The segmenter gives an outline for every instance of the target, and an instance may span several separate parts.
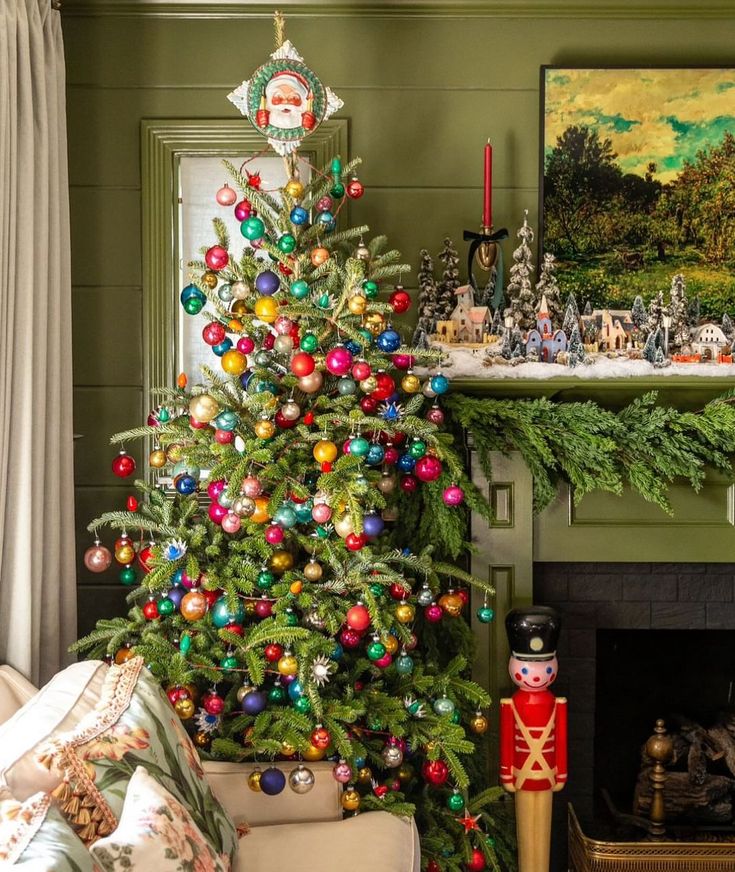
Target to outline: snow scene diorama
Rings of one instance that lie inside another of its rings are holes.
[[[419,273],[419,317],[413,343],[446,351],[445,368],[455,376],[544,379],[565,376],[601,378],[659,375],[735,376],[733,357],[735,327],[729,313],[723,313],[719,321],[701,318],[698,297],[688,298],[684,276],[678,272],[671,277],[670,289],[661,289],[646,303],[639,294],[630,309],[594,308],[588,300],[578,301],[573,291],[565,295],[557,274],[554,254],[544,252],[535,283],[532,248],[534,234],[526,213],[517,234],[520,243],[513,252],[505,293],[495,266],[490,269],[487,283],[477,290],[473,283],[462,284],[459,277],[459,255],[448,238],[439,257],[445,266],[440,280],[435,280],[432,259],[426,250],[422,251]]]

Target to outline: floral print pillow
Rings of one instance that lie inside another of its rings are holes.
[[[89,850],[105,872],[120,872],[132,869],[147,869],[159,872],[226,872],[230,869],[229,858],[217,856],[184,806],[150,776],[144,767],[138,766],[134,772],[128,786],[119,826],[111,835],[95,842]]]
[[[3,869],[12,867],[31,872],[100,872],[100,868],[59,812],[51,803],[51,796],[39,792],[22,803],[9,798],[0,802],[0,865]]]
[[[92,806],[92,814],[102,818],[93,833],[87,832],[81,836],[88,845],[101,836],[110,836],[121,816],[128,786],[137,768],[142,766],[152,778],[186,808],[196,826],[217,855],[223,855],[234,862],[237,846],[237,834],[232,820],[215,798],[205,778],[197,752],[165,694],[156,680],[143,666],[143,659],[137,656],[120,665],[111,666],[97,707],[71,732],[60,736],[41,752],[42,761],[64,772],[66,791],[70,798],[65,808],[75,808],[75,799],[81,797],[81,803]]]

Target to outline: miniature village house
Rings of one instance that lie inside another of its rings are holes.
[[[465,285],[457,288],[454,292],[457,299],[456,304],[448,320],[437,321],[435,330],[434,339],[441,342],[450,343],[485,344],[488,342],[491,324],[491,312],[488,306],[474,306],[474,291],[471,285]]]
[[[623,351],[631,345],[631,335],[635,329],[630,310],[611,310],[605,309],[603,310],[595,310],[589,315],[585,315],[581,317],[583,335],[588,335],[590,326],[596,328],[595,339],[600,351]]]
[[[728,353],[730,344],[721,327],[715,323],[707,322],[697,327],[694,331],[691,344],[692,354],[699,355],[701,360],[720,360],[721,356]]]
[[[527,356],[534,351],[542,362],[552,363],[556,361],[557,355],[561,352],[566,351],[568,342],[565,332],[560,329],[554,330],[548,311],[548,305],[544,294],[541,300],[537,317],[537,326],[527,332],[525,343]]]

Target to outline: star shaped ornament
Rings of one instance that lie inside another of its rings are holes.
[[[270,55],[270,60],[257,69],[250,78],[229,94],[228,98],[268,141],[279,155],[286,156],[296,151],[303,139],[315,131],[319,125],[343,106],[343,101],[328,88],[304,62],[301,56],[290,41],[286,40]]]
[[[464,817],[458,818],[458,822],[464,827],[466,834],[474,830],[479,830],[480,826],[479,822],[480,818],[480,814],[476,815],[470,815],[467,809],[465,809]]]

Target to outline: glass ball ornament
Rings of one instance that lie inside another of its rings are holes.
[[[255,690],[246,694],[241,701],[241,708],[244,713],[252,716],[256,716],[266,709],[268,700],[266,693],[259,690]]]
[[[295,206],[291,211],[289,217],[292,224],[299,226],[306,224],[308,221],[309,216],[307,210],[300,206]]]
[[[352,355],[344,345],[338,345],[328,351],[325,358],[325,364],[328,371],[335,376],[339,376],[346,375],[350,370],[353,358]]]
[[[323,211],[318,214],[317,219],[317,224],[321,225],[325,228],[332,229],[335,222],[335,218],[334,214],[330,211]]]
[[[380,641],[374,640],[368,646],[366,650],[367,655],[370,660],[375,661],[380,659],[386,654],[386,648]]]
[[[211,610],[212,621],[215,627],[222,628],[230,624],[241,624],[245,618],[245,610],[243,604],[239,599],[230,605],[226,597],[220,597],[214,604]]]
[[[99,573],[106,571],[110,566],[112,562],[112,555],[109,549],[102,545],[99,540],[95,540],[95,543],[86,550],[84,556],[84,565],[90,572]]]
[[[293,177],[289,179],[284,188],[285,193],[293,199],[296,200],[300,199],[303,195],[304,191],[304,186],[298,177]]]
[[[476,614],[477,619],[482,623],[486,623],[487,624],[493,621],[495,614],[494,610],[487,605],[483,605],[477,609]]]
[[[293,374],[300,378],[306,377],[315,371],[316,363],[314,357],[309,353],[305,351],[300,351],[293,355],[290,361],[289,366]]]
[[[331,463],[336,459],[338,452],[336,444],[330,440],[321,439],[315,444],[312,452],[316,461],[320,463]]]
[[[442,463],[438,458],[432,455],[426,455],[417,460],[414,472],[417,478],[424,482],[429,482],[438,479],[442,471]]]
[[[119,577],[120,581],[123,585],[130,586],[136,583],[137,579],[137,575],[134,569],[130,566],[125,566],[120,572]]]
[[[219,271],[225,268],[229,262],[229,255],[226,249],[218,244],[209,248],[205,254],[205,262],[209,268],[214,271]]]
[[[472,848],[471,852],[471,856],[469,860],[465,865],[466,872],[483,872],[486,868],[486,861],[483,852],[478,848]]]
[[[262,792],[272,796],[280,794],[286,786],[286,778],[283,772],[273,766],[263,770],[260,776],[259,785]]]
[[[180,299],[182,306],[187,314],[192,315],[199,314],[206,303],[206,296],[203,291],[191,283],[185,287],[181,292]]]
[[[302,795],[307,793],[313,789],[315,782],[314,772],[302,765],[300,765],[289,773],[288,780],[289,787],[298,795]]]
[[[363,183],[356,177],[352,177],[345,188],[345,192],[350,199],[358,199],[363,196],[365,189]]]
[[[325,212],[329,212],[333,209],[334,205],[333,200],[329,196],[325,195],[318,200],[315,207],[317,211],[321,213]]]
[[[310,261],[314,267],[318,267],[327,262],[330,255],[328,250],[321,246],[319,246],[312,249],[310,253]]]
[[[159,469],[165,466],[166,462],[166,453],[160,448],[154,448],[149,455],[149,465],[153,468]]]
[[[464,603],[461,597],[453,591],[450,591],[440,597],[438,603],[447,615],[455,618],[460,616],[461,614]]]
[[[434,600],[434,592],[425,584],[417,594],[417,603],[423,607],[430,605]]]
[[[438,405],[434,405],[427,411],[426,420],[440,427],[444,423],[445,417],[443,410]]]
[[[364,314],[367,309],[368,302],[366,297],[360,294],[355,294],[348,299],[348,308],[351,314],[358,315]]]
[[[225,339],[226,335],[225,327],[219,321],[211,321],[202,329],[202,336],[203,340],[207,345],[214,346],[219,344]]]
[[[295,710],[302,714],[307,714],[311,712],[311,703],[307,696],[302,696],[294,701],[293,706]]]
[[[219,413],[219,406],[216,400],[208,394],[201,394],[191,398],[189,405],[189,413],[195,420],[204,423],[208,423],[214,419]]]
[[[472,732],[478,735],[484,734],[489,728],[489,720],[479,709],[470,720],[469,725]]]
[[[442,620],[443,611],[441,607],[436,603],[432,603],[424,609],[424,616],[429,623],[437,623]]]
[[[276,427],[273,421],[266,418],[258,420],[254,426],[254,432],[259,439],[266,440],[272,438],[276,431]]]
[[[340,783],[348,783],[352,777],[352,770],[348,763],[344,759],[340,759],[333,768],[332,773],[334,779]]]
[[[280,279],[276,273],[271,270],[264,270],[255,278],[255,288],[262,296],[271,296],[279,290],[280,284]]]
[[[340,181],[335,181],[330,190],[330,195],[336,199],[341,199],[345,193],[345,189],[344,185]]]
[[[440,786],[446,782],[449,774],[447,764],[442,760],[427,760],[422,767],[422,774],[425,780],[432,786]]]
[[[265,233],[265,226],[263,221],[258,217],[250,215],[242,222],[240,227],[242,235],[251,242],[262,239]]]
[[[449,810],[455,813],[459,813],[463,810],[465,805],[463,796],[456,790],[447,798],[447,806]]]
[[[296,247],[296,239],[292,233],[284,233],[278,238],[277,245],[278,249],[283,253],[288,254],[292,253]]]
[[[230,283],[224,283],[217,289],[217,294],[220,301],[224,303],[230,303],[233,299],[232,288]]]
[[[449,389],[449,381],[443,374],[438,374],[431,377],[429,381],[430,387],[434,394],[439,395],[446,393]]]
[[[381,755],[384,765],[388,768],[397,768],[401,766],[404,756],[403,752],[400,747],[388,743],[382,750]]]
[[[410,308],[412,300],[409,294],[404,290],[402,286],[396,286],[394,290],[389,296],[388,303],[396,314],[403,314]]]
[[[398,673],[402,675],[407,675],[412,673],[414,666],[414,660],[407,654],[403,653],[397,657],[395,661],[395,666]]]
[[[348,610],[346,616],[346,623],[349,628],[358,632],[364,632],[370,625],[371,620],[370,615],[366,607],[362,603],[358,603]]]
[[[199,589],[190,591],[181,599],[180,610],[181,615],[186,621],[193,622],[199,620],[207,613],[208,605],[207,599]]]
[[[413,622],[415,615],[415,609],[413,605],[402,600],[396,607],[394,614],[397,621],[402,624],[407,624]]]
[[[310,581],[317,581],[321,579],[323,575],[323,568],[319,563],[312,559],[304,568],[303,571],[304,576]]]
[[[278,672],[282,675],[295,675],[298,671],[298,664],[296,659],[290,652],[286,652],[279,660],[277,666]]]
[[[310,291],[308,283],[304,280],[297,280],[290,285],[290,293],[296,300],[303,300],[309,295]]]
[[[453,701],[446,697],[441,697],[434,701],[433,708],[434,712],[439,716],[450,716],[455,710],[455,705]]]
[[[421,389],[421,382],[419,377],[412,373],[405,375],[401,381],[401,386],[404,391],[409,394],[413,394],[418,393]]]
[[[216,201],[219,205],[226,206],[231,206],[236,202],[237,196],[235,191],[227,184],[224,184],[216,193]]]
[[[379,350],[385,353],[391,353],[397,351],[401,344],[401,339],[399,333],[390,327],[377,335],[375,342],[376,345]]]
[[[299,377],[298,382],[298,386],[300,390],[307,394],[313,394],[318,392],[322,388],[323,382],[323,374],[317,370],[307,376]]]
[[[117,456],[113,460],[111,465],[113,473],[118,477],[124,478],[132,475],[136,468],[136,463],[133,457],[129,455],[122,449]]]
[[[464,492],[460,487],[455,484],[452,484],[443,491],[442,497],[444,504],[450,507],[455,507],[461,505],[464,500]]]
[[[187,697],[185,698],[179,698],[174,704],[174,709],[181,720],[190,720],[194,715],[196,710],[196,706],[193,699]]]
[[[361,801],[360,795],[354,787],[350,787],[342,793],[341,800],[341,804],[344,810],[349,811],[355,811],[359,808]]]
[[[293,348],[294,342],[292,337],[288,335],[280,335],[275,338],[274,345],[274,351],[279,354],[285,354],[290,353]]]

